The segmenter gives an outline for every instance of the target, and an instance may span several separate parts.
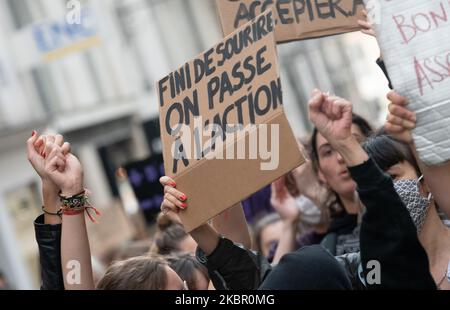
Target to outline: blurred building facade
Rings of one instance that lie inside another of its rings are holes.
[[[157,80],[221,39],[222,35],[213,0],[93,0],[87,1],[45,0],[0,0],[0,254],[0,268],[14,287],[22,289],[38,288],[37,248],[35,244],[32,222],[41,211],[40,181],[27,162],[24,144],[33,129],[62,133],[71,144],[85,167],[86,186],[93,191],[92,201],[101,208],[105,208],[119,195],[113,173],[118,167],[131,160],[143,158],[160,150],[157,127],[158,107],[154,86]],[[303,135],[311,129],[307,119],[307,101],[309,93],[316,87],[353,100],[357,111],[375,122],[378,118],[386,83],[375,66],[376,44],[365,44],[361,36],[345,35],[321,39],[290,43],[280,46],[279,52],[286,113],[296,134]],[[76,3],[81,5],[81,24],[68,22],[77,19]]]

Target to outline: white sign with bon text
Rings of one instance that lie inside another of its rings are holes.
[[[378,0],[378,10],[379,17],[375,24],[378,39],[386,66],[393,85],[396,91],[410,100],[410,108],[417,113],[417,126],[413,133],[414,139],[421,159],[427,164],[439,164],[450,160],[450,0],[427,1],[419,0]]]

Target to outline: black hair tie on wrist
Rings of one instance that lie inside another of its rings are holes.
[[[42,206],[42,211],[46,214],[56,216],[60,216],[58,217],[62,218],[62,211],[61,209],[56,212],[57,213],[51,213],[53,212],[46,211],[44,206]]]

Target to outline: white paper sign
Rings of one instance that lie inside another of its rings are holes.
[[[396,91],[410,100],[410,108],[416,112],[418,121],[417,127],[413,132],[414,139],[421,158],[426,164],[440,164],[450,159],[450,0],[377,0],[374,6],[374,0],[366,0],[366,4],[371,6],[375,11],[368,15],[375,17],[374,21],[378,39],[386,66],[393,85]]]

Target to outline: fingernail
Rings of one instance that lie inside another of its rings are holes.
[[[172,182],[168,184],[171,185],[169,186],[176,187],[176,183],[174,182]]]
[[[182,203],[181,205],[182,209],[186,209],[187,205],[186,203]]]
[[[409,129],[413,129],[415,126],[415,124],[414,123],[407,120],[404,120],[403,122],[403,126]]]
[[[188,198],[184,195],[181,195],[180,198],[180,200],[184,201]]]
[[[33,129],[31,136],[32,137],[34,137],[36,133],[35,129],[34,131]]]

